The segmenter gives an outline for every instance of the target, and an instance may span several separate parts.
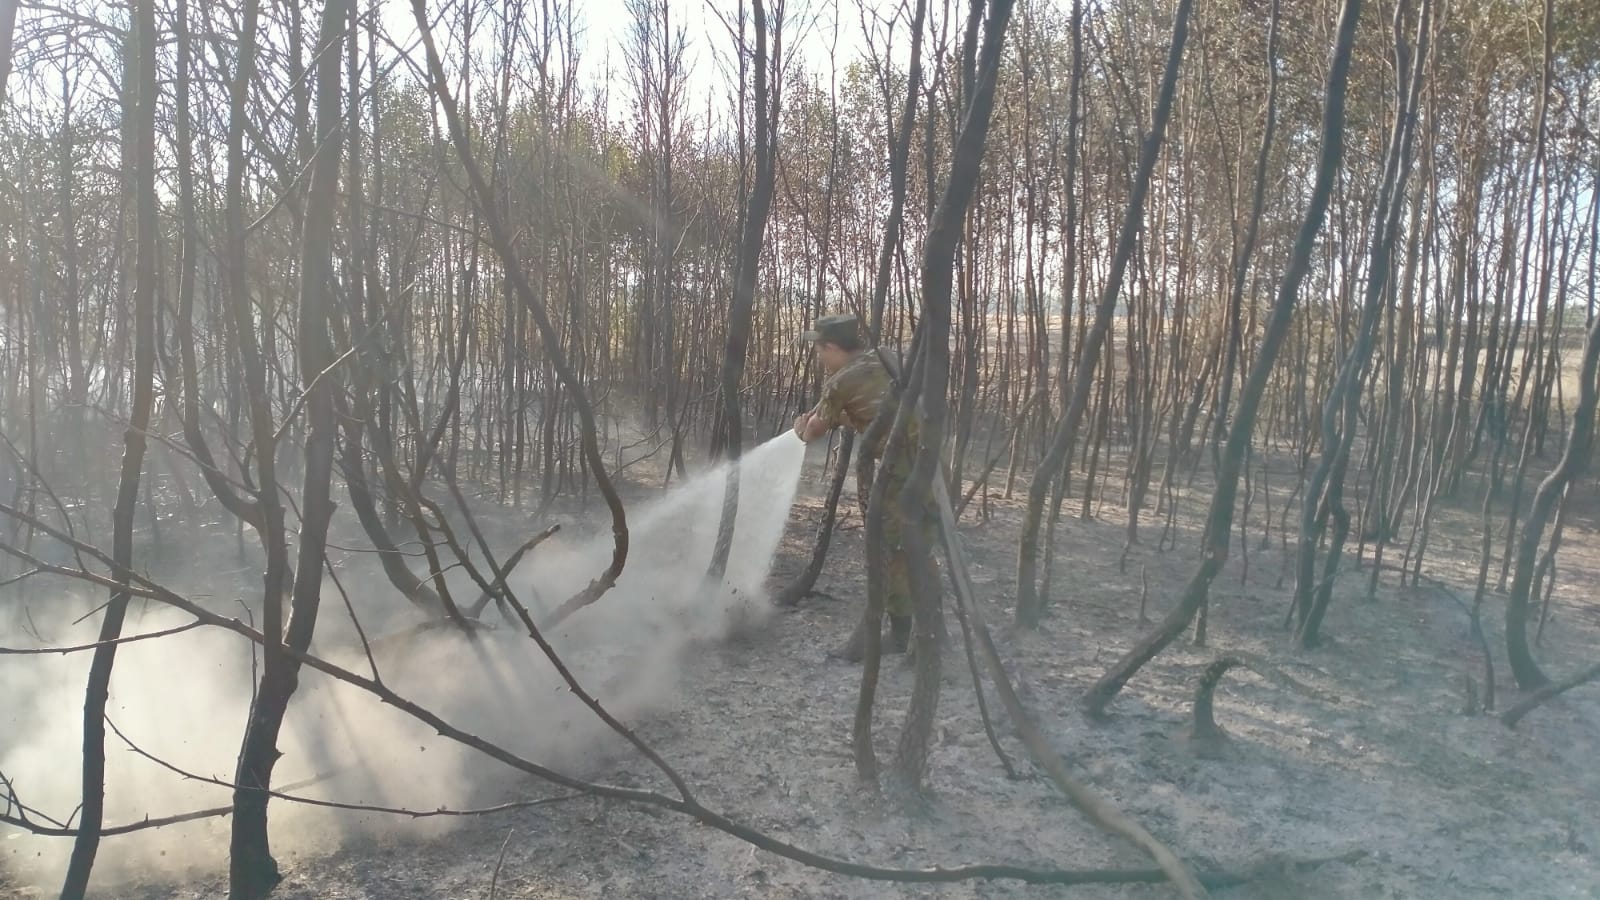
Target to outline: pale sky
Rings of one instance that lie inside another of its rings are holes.
[[[832,63],[841,73],[848,64],[869,54],[861,22],[892,19],[898,13],[905,19],[894,29],[895,57],[902,60],[909,45],[909,10],[902,12],[900,3],[871,0],[787,0],[784,40],[788,71],[799,65],[816,74],[826,84]],[[672,0],[673,18],[685,27],[687,40],[685,62],[689,72],[689,109],[704,109],[707,101],[724,104],[737,76],[723,70],[734,65],[734,38],[723,21],[736,22],[739,0]],[[616,92],[627,89],[623,73],[627,60],[624,50],[632,20],[625,0],[577,0],[581,79],[594,87],[610,71],[614,110],[622,106]],[[416,35],[410,0],[383,0],[382,20],[399,46],[414,46]],[[454,0],[428,3],[429,14],[437,20],[443,12],[447,21],[455,19]],[[484,21],[478,39],[492,44],[496,25],[492,19]],[[544,0],[526,0],[526,9],[536,12]],[[883,44],[886,26],[879,23],[879,45]]]

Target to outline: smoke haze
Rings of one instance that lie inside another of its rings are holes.
[[[684,650],[765,621],[764,584],[795,495],[806,446],[789,432],[747,453],[740,464],[738,526],[722,585],[704,580],[718,528],[727,466],[717,467],[630,511],[630,554],[618,586],[547,636],[585,688],[624,722],[672,709]],[[454,724],[543,764],[581,775],[627,748],[571,694],[527,634],[489,608],[483,618],[497,627],[470,642],[446,627],[417,630],[421,615],[394,594],[369,554],[350,554],[335,568],[371,642],[383,682]],[[289,792],[311,798],[418,809],[489,804],[555,792],[443,738],[356,688],[304,668],[281,735],[274,786],[315,781]],[[129,740],[160,760],[199,776],[230,782],[254,684],[251,644],[230,633],[205,628],[119,647],[107,715]],[[79,804],[83,690],[91,653],[0,657],[0,769],[27,806],[64,821]],[[95,868],[95,884],[103,887],[123,879],[223,872],[227,862],[228,818],[216,818],[105,839]],[[185,778],[136,753],[108,729],[105,823],[112,826],[231,803],[231,789]],[[60,579],[29,585],[30,594],[0,594],[0,644],[11,647],[71,645],[95,641],[99,616],[71,623],[105,600],[103,594]],[[599,574],[612,554],[610,529],[586,536],[568,528],[529,553],[510,583],[538,619]],[[414,820],[273,801],[271,817],[274,852],[324,852],[350,837],[399,831],[422,836],[451,826],[448,818]],[[219,558],[197,546],[159,578],[214,610],[249,621],[239,598],[259,607],[259,572],[218,572]],[[71,849],[70,838],[37,838],[0,825],[0,863],[26,883],[56,887]],[[371,672],[338,587],[327,578],[313,652],[361,674]],[[180,611],[134,601],[123,634],[149,633],[189,621]],[[477,588],[457,571],[449,579],[458,598],[476,598]],[[487,535],[503,556],[527,534]],[[346,522],[340,546],[366,545]]]

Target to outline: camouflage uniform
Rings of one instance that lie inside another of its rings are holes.
[[[912,613],[911,564],[934,567],[932,552],[937,540],[937,520],[932,503],[927,503],[917,521],[910,521],[901,510],[900,499],[910,477],[920,434],[920,415],[913,413],[906,442],[891,459],[882,458],[892,430],[886,427],[873,448],[863,447],[863,451],[879,461],[879,477],[885,480],[884,500],[886,504],[885,541],[889,552],[886,562],[886,608],[892,618],[909,618]],[[830,427],[846,426],[863,435],[877,415],[885,399],[891,397],[895,389],[892,379],[874,350],[864,350],[855,354],[849,362],[827,378],[821,387],[821,399],[813,414]],[[907,527],[916,527],[921,530],[928,553],[920,560],[913,561],[904,542]]]

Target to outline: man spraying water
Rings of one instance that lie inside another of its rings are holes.
[[[826,376],[817,406],[795,419],[794,432],[808,444],[842,424],[863,435],[887,400],[895,395],[895,384],[879,356],[865,346],[855,315],[833,315],[818,319],[812,330],[802,333],[802,339],[812,343]],[[920,412],[913,411],[907,441],[891,459],[882,459],[889,437],[887,428],[872,447],[862,447],[862,452],[879,461],[879,478],[884,479],[884,501],[887,505],[884,539],[887,545],[886,603],[891,629],[890,652],[906,652],[912,629],[911,566],[935,566],[931,553],[912,560],[903,540],[908,528],[919,528],[926,537],[924,547],[936,546],[938,519],[931,505],[913,520],[904,515],[899,500],[911,474],[921,423]],[[867,624],[864,617],[846,644],[829,654],[856,663],[863,658]]]

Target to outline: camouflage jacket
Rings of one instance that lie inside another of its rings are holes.
[[[863,435],[876,417],[885,400],[894,396],[896,391],[893,380],[878,357],[879,352],[869,349],[858,353],[844,366],[826,378],[821,388],[821,398],[814,413],[831,427],[846,426]],[[881,457],[889,436],[887,428],[869,452],[874,457]],[[910,435],[914,444],[920,430],[920,416],[914,414]],[[898,355],[884,350],[885,355],[899,363]]]

